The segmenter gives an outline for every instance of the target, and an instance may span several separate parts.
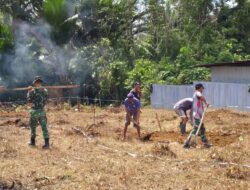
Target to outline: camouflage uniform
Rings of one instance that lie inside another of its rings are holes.
[[[208,143],[208,141],[206,137],[206,130],[203,122],[201,125],[200,132],[200,134],[199,134],[203,143]],[[193,136],[195,136],[198,129],[198,127],[200,124],[200,120],[198,119],[194,119],[195,123],[194,121],[194,126],[191,132]]]
[[[28,92],[27,97],[28,101],[32,103],[32,108],[30,112],[30,119],[31,137],[33,139],[35,139],[36,135],[36,127],[38,123],[38,121],[42,128],[44,140],[49,138],[49,136],[47,128],[47,120],[46,113],[44,109],[44,107],[46,103],[48,97],[48,93],[47,89],[43,88],[38,88],[40,89],[32,89],[32,90]]]

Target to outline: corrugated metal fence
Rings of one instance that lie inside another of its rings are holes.
[[[242,110],[246,110],[250,111],[250,92],[248,92],[249,88],[248,84],[225,83],[205,82],[201,82],[205,87],[204,95],[209,103],[214,107],[221,108],[237,108]],[[192,97],[194,90],[194,86],[199,82],[194,82],[194,85],[165,85],[153,84],[153,90],[151,94],[151,103],[152,107],[157,108],[172,108],[175,103],[180,99],[188,97]]]

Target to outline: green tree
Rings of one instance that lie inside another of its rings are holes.
[[[4,21],[6,19],[4,14],[1,14],[1,11],[0,14],[0,52],[4,52],[12,48],[13,47],[14,39],[11,29],[9,24]]]
[[[135,61],[135,65],[133,69],[132,70],[128,72],[128,77],[126,81],[125,82],[127,89],[130,90],[131,89],[134,82],[139,82],[142,84],[141,85],[143,96],[144,101],[149,102],[150,94],[150,86],[154,83],[164,83],[164,82],[161,78],[161,73],[159,73],[159,68],[157,68],[155,62],[153,62],[149,60],[141,59],[139,59]]]
[[[52,27],[52,37],[56,42],[58,45],[63,44],[67,42],[70,38],[70,27],[73,27],[73,24],[69,22],[66,22],[68,15],[67,13],[65,0],[45,0],[43,4],[43,12],[45,17],[47,21]]]

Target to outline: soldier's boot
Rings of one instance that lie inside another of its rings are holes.
[[[35,138],[31,138],[30,141],[29,145],[31,146],[35,146]]]
[[[49,138],[46,138],[45,141],[45,143],[42,148],[45,149],[49,149]]]

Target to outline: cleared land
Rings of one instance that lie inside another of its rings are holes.
[[[208,139],[215,146],[210,149],[199,147],[186,150],[182,148],[186,136],[180,136],[178,128],[179,118],[171,111],[164,110],[144,109],[141,118],[141,122],[143,141],[137,140],[136,131],[131,125],[128,130],[128,140],[122,142],[122,136],[124,120],[124,112],[122,108],[116,108],[96,109],[95,119],[92,107],[84,107],[81,112],[75,111],[75,107],[70,109],[65,105],[61,107],[49,105],[48,112],[49,129],[51,138],[51,150],[42,150],[43,139],[40,127],[37,128],[37,148],[32,148],[27,145],[30,137],[28,126],[29,115],[26,107],[8,108],[2,106],[0,114],[0,189],[132,189],[250,189],[250,113],[226,110],[209,110],[205,119]],[[162,128],[160,132],[156,117],[157,112]],[[189,131],[192,126],[188,125]]]

